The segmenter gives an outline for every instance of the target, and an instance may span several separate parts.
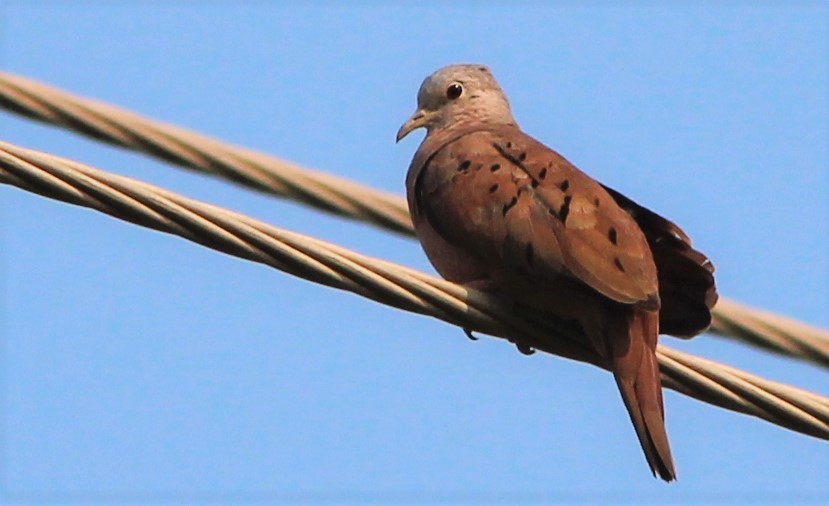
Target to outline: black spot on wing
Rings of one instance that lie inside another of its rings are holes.
[[[502,212],[502,216],[506,216],[509,210],[513,208],[516,204],[518,199],[517,196],[513,196],[510,201],[503,205]]]
[[[558,216],[562,223],[566,223],[566,220],[569,214],[570,205],[572,197],[568,195],[564,197],[564,201],[558,213]]]
[[[523,162],[526,158],[526,152],[520,153],[518,157],[516,157],[510,153],[503,147],[494,142],[490,144],[498,151],[500,155],[507,159],[511,163],[520,169],[531,179],[531,184],[532,188],[536,188],[540,185],[539,181],[532,173]],[[507,141],[506,148],[510,148],[511,143]],[[545,175],[546,177],[546,169],[542,169]]]

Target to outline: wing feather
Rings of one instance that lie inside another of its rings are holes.
[[[655,309],[659,304],[656,268],[647,241],[631,215],[624,211],[601,185],[579,170],[558,154],[514,127],[469,132],[444,144],[425,160],[419,174],[415,198],[417,207],[445,240],[500,268],[521,273],[541,283],[552,283],[561,275],[574,278],[613,300]]]

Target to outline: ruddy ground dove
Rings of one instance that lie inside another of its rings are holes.
[[[425,127],[428,133],[414,156],[407,177],[408,204],[417,235],[430,261],[445,279],[496,294],[516,305],[549,312],[561,318],[577,321],[598,355],[612,371],[651,470],[668,482],[677,477],[665,428],[659,369],[655,352],[659,331],[687,338],[705,330],[711,322],[711,310],[717,298],[711,261],[693,248],[687,235],[676,225],[589,177],[553,150],[521,131],[512,115],[507,98],[487,68],[480,65],[450,65],[425,78],[417,95],[417,110],[397,133],[398,141],[416,128]]]

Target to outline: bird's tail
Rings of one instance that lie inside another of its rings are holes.
[[[606,336],[612,370],[622,397],[649,465],[653,473],[666,481],[676,480],[676,474],[664,422],[664,413],[659,369],[655,351],[658,334],[659,312],[627,307],[624,313],[607,321]]]

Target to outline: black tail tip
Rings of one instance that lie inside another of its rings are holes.
[[[665,465],[664,463],[660,462],[658,466],[656,466],[651,469],[654,477],[658,478],[668,483],[678,480],[673,465]]]

